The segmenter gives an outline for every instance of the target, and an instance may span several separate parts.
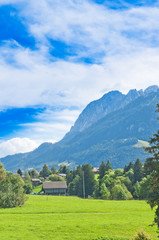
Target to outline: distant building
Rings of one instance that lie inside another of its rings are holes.
[[[53,182],[45,182],[44,181],[43,186],[42,190],[44,191],[44,194],[49,195],[66,195],[67,187],[66,181],[55,181]]]
[[[33,185],[36,186],[40,185],[42,182],[40,179],[34,179],[36,178],[32,179],[31,180]]]
[[[93,168],[93,170],[94,174],[98,174],[99,172],[99,168]]]
[[[66,174],[62,173],[57,174],[62,177],[66,177]]]

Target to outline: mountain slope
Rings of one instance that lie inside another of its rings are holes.
[[[82,112],[79,116],[74,125],[71,129],[69,133],[82,131],[90,126],[102,118],[110,113],[120,109],[124,107],[128,104],[136,99],[141,96],[146,96],[152,92],[158,92],[159,88],[158,86],[150,86],[144,91],[142,90],[138,91],[135,89],[129,91],[127,95],[120,93],[122,92],[116,91],[112,91],[106,94],[101,98],[88,104],[87,106]]]
[[[1,159],[2,162],[7,170],[15,170],[19,168],[24,169],[32,167],[40,169],[45,162],[50,166],[54,164],[56,166],[60,163],[64,162],[69,164],[73,167],[76,165],[88,162],[95,166],[99,166],[101,161],[109,159],[113,167],[116,168],[122,167],[130,161],[135,161],[138,156],[143,162],[147,155],[142,148],[142,144],[144,145],[154,133],[158,130],[159,126],[155,109],[156,104],[159,103],[159,90],[150,88],[144,94],[144,92],[124,106],[107,114],[102,118],[83,129],[78,131],[71,131],[59,142],[54,144],[48,143],[44,143],[35,150],[29,153],[12,155]],[[117,93],[118,97],[123,95]]]

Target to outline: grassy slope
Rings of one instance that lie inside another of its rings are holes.
[[[41,192],[42,188],[42,184],[39,184],[41,185],[34,187],[36,188],[33,188],[32,192],[36,193]]]
[[[113,201],[91,200],[85,200],[74,197],[30,196],[24,207],[12,209],[0,209],[0,239],[3,240],[15,239],[19,240],[24,239],[43,239],[47,240],[54,239],[60,240],[67,239],[81,239],[79,240],[88,239],[98,239],[98,237],[107,236],[113,239],[130,239],[136,231],[142,228],[153,236],[153,239],[157,239],[156,232],[156,227],[152,227],[148,226],[152,223],[154,213],[151,211],[149,206],[143,201]]]

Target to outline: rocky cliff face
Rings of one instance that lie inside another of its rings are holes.
[[[125,95],[118,91],[113,91],[109,92],[103,96],[103,97],[98,100],[94,101],[87,105],[87,106],[82,112],[79,116],[74,125],[71,129],[69,133],[69,134],[78,132],[82,132],[85,129],[89,127],[110,113],[120,109],[124,107],[128,104],[136,99],[141,96],[146,95],[152,92],[155,92],[159,90],[159,86],[149,86],[145,91],[141,90],[137,91],[136,89],[131,90]]]

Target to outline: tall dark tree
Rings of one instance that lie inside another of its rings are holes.
[[[94,174],[92,170],[93,169],[91,165],[89,164],[86,164],[82,165],[83,174],[84,184],[83,186],[86,188],[82,190],[85,192],[85,197],[88,197],[89,194],[91,196],[93,193],[95,189],[95,181]]]
[[[66,165],[60,165],[59,173],[67,174],[66,173],[66,172],[68,168]]]
[[[111,164],[109,160],[107,161],[105,167],[106,165],[106,171],[112,170],[113,168],[112,169]]]
[[[22,176],[22,172],[20,168],[19,170],[18,168],[17,173],[18,174],[21,176]]]
[[[146,150],[146,151],[152,155],[150,157],[146,159],[145,168],[150,171],[151,171],[151,189],[153,193],[151,196],[151,198],[149,201],[150,205],[152,208],[156,207],[155,216],[154,222],[157,224],[159,230],[159,131],[157,131],[157,133],[153,135],[153,137],[149,140],[150,146],[144,149]],[[159,112],[159,104],[157,104],[157,108],[156,112]]]
[[[106,171],[106,165],[104,161],[102,161],[100,166],[99,169],[99,177],[98,177],[100,181],[104,176]]]
[[[138,182],[136,181],[140,182],[142,179],[144,175],[144,167],[142,162],[138,159],[137,159],[134,165],[134,183]]]
[[[72,175],[69,169],[70,168],[67,168],[66,172],[66,176],[67,186],[72,180]]]
[[[76,175],[76,176],[73,180],[73,181],[69,183],[68,187],[68,191],[69,195],[75,195],[79,197],[83,197],[83,193],[82,176]]]
[[[129,166],[125,165],[124,169],[124,173],[128,172],[130,169],[134,169],[134,164],[130,161],[128,165]]]

